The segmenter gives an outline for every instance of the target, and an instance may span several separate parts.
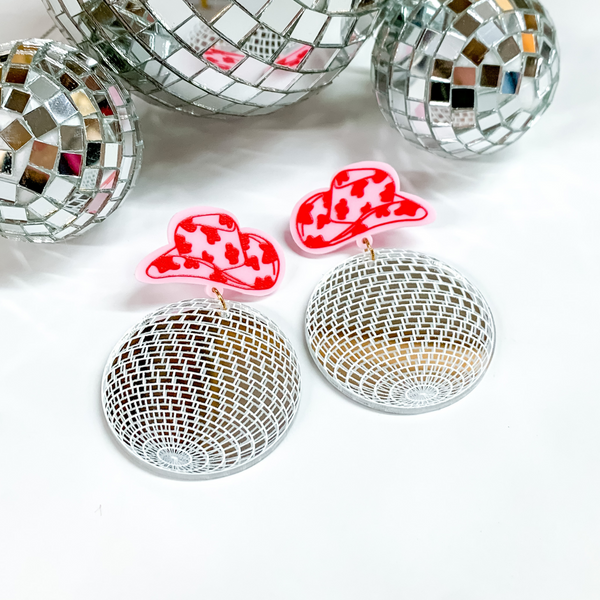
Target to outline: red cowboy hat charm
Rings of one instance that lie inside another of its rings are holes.
[[[329,188],[317,190],[308,194],[296,205],[291,216],[290,227],[293,238],[300,248],[307,252],[316,254],[327,253],[354,240],[362,240],[371,232],[379,232],[391,229],[421,225],[432,222],[435,218],[435,211],[425,200],[413,195],[400,192],[399,178],[395,170],[385,163],[368,161],[349,165],[336,174]]]
[[[206,284],[209,290],[215,288],[220,291],[225,288],[234,289],[250,295],[266,295],[272,293],[279,285],[284,269],[283,253],[277,242],[260,231],[252,229],[241,229],[235,217],[225,210],[207,207],[186,209],[175,215],[170,222],[168,232],[170,243],[147,256],[138,266],[136,276],[141,282],[154,283],[178,282]]]

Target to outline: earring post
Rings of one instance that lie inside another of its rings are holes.
[[[365,251],[366,252],[370,251],[372,260],[375,261],[376,259],[375,251],[368,238],[363,238],[362,243],[366,246]]]
[[[222,306],[223,310],[227,310],[227,306],[223,297],[217,288],[212,288],[212,291],[220,302]]]

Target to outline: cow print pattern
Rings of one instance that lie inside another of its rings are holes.
[[[328,190],[320,190],[310,194],[301,201],[294,211],[291,226],[294,238],[301,247],[309,252],[322,253],[355,240],[364,238],[370,231],[386,229],[409,225],[421,224],[433,218],[433,212],[426,202],[415,196],[399,193],[398,176],[390,166],[382,163],[359,163],[345,168],[336,174]]]
[[[234,217],[226,212],[203,212],[200,208],[197,214],[190,215],[190,211],[185,211],[172,229],[173,237],[171,245],[156,252],[145,259],[140,266],[143,271],[142,278],[146,281],[158,281],[175,278],[192,282],[214,284],[217,288],[226,287],[252,293],[269,293],[277,283],[281,273],[282,258],[271,240],[253,230],[241,230]]]

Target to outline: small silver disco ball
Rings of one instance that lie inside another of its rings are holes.
[[[374,262],[368,252],[352,257],[329,272],[313,292],[306,314],[306,334],[308,347],[316,364],[327,380],[349,398],[380,411],[402,414],[417,414],[440,409],[455,402],[473,390],[487,369],[493,354],[495,343],[495,326],[489,306],[479,291],[454,269],[429,256],[406,250],[383,249],[376,251]]]
[[[167,107],[196,115],[255,115],[266,114],[310,96],[331,82],[350,62],[364,41],[379,22],[383,0],[329,0],[310,5],[292,0],[44,0],[50,14],[63,34],[86,52],[102,61],[125,80],[134,91],[143,95],[150,101]]]
[[[552,102],[559,79],[559,56],[554,25],[548,13],[537,0],[406,0],[401,3],[392,3],[379,32],[373,53],[372,72],[377,99],[386,120],[414,145],[440,155],[464,158],[493,153],[515,142],[536,123]]]
[[[300,398],[300,371],[296,355],[290,343],[277,326],[256,310],[239,303],[229,302],[225,311],[218,301],[197,299],[169,305],[149,315],[122,338],[110,356],[103,377],[103,406],[108,425],[120,443],[130,455],[154,472],[182,479],[211,479],[239,472],[262,460],[276,447],[288,430],[296,413]]]
[[[119,205],[133,185],[141,164],[142,146],[135,109],[129,95],[103,67],[74,48],[49,40],[32,39],[0,45],[0,88],[2,101],[0,107],[0,235],[12,239],[36,242],[55,242],[69,239],[105,220]]]

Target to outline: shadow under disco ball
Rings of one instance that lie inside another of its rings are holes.
[[[475,387],[489,366],[495,346],[495,328],[491,311],[481,293],[454,269],[426,255],[404,250],[378,249],[374,262],[367,253],[352,257],[329,272],[313,292],[306,314],[306,331],[308,347],[319,369],[330,383],[345,395],[358,402],[381,411],[402,414],[417,414],[440,409],[459,400]]]
[[[364,41],[378,24],[383,0],[319,0],[313,8],[296,0],[204,0],[197,2],[177,0],[43,0],[63,34],[88,53],[102,61],[125,80],[131,88],[154,103],[196,115],[255,115],[266,114],[310,96],[331,82],[350,62]]]
[[[116,209],[133,185],[141,163],[142,143],[137,126],[137,117],[128,93],[118,85],[112,75],[92,59],[85,56],[75,49],[53,41],[32,39],[0,45],[0,85],[2,102],[0,106],[0,235],[7,238],[37,242],[54,242],[69,239],[101,222]]]
[[[378,35],[373,54],[373,77],[378,103],[387,121],[415,145],[440,155],[462,158],[495,152],[517,141],[544,113],[553,99],[559,79],[559,56],[554,25],[547,11],[535,0],[408,0],[399,5],[392,4]]]
[[[300,373],[295,351],[276,325],[255,310],[239,303],[228,302],[225,310],[217,300],[190,300],[164,307],[147,317],[127,333],[116,346],[108,361],[103,378],[103,409],[110,428],[127,452],[155,472],[185,479],[209,479],[236,473],[260,461],[274,449],[286,433],[297,411],[300,395]]]

